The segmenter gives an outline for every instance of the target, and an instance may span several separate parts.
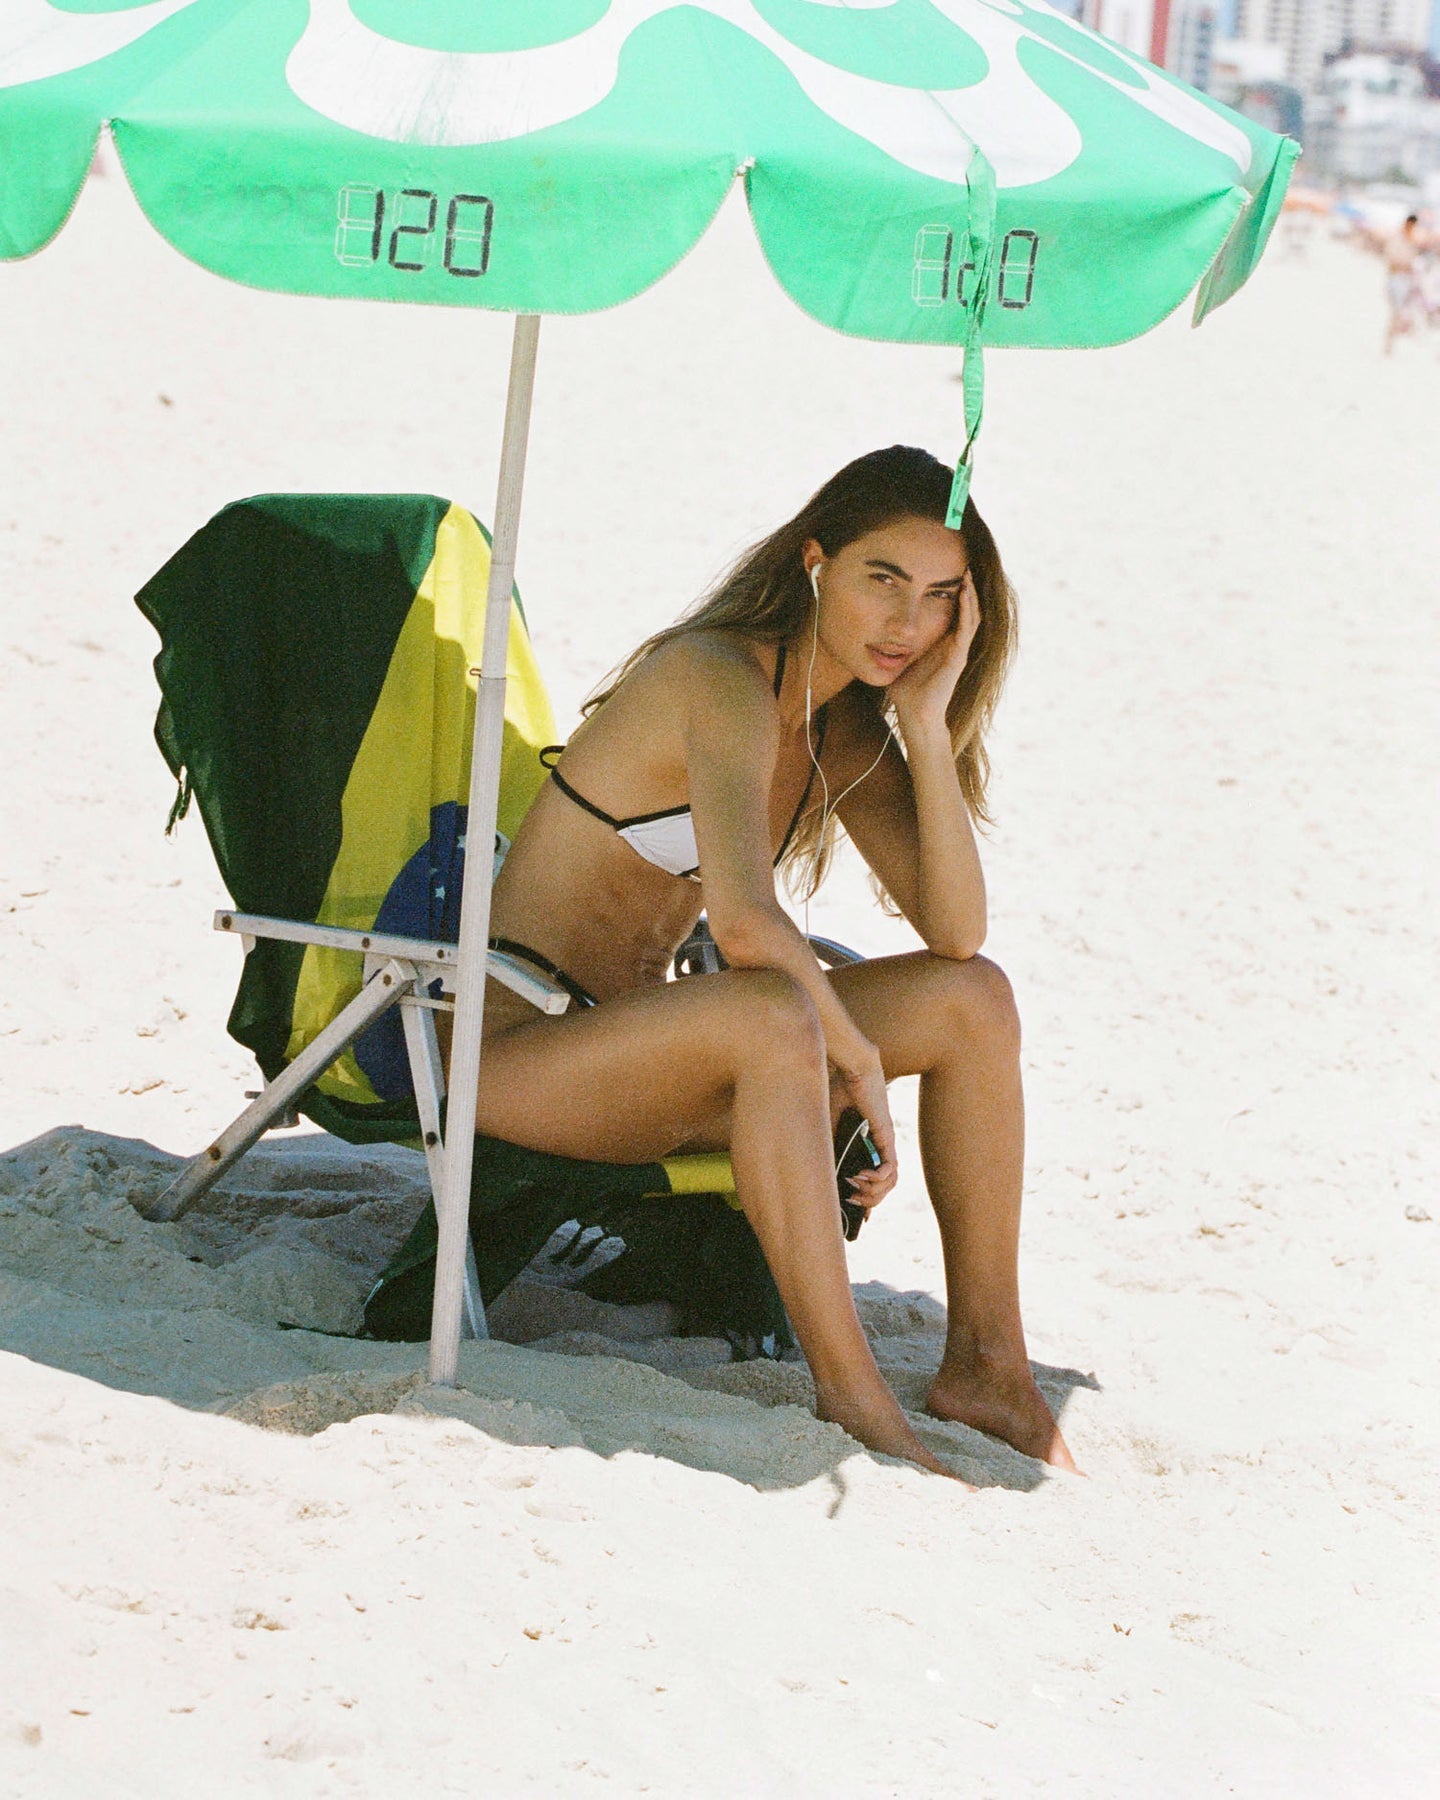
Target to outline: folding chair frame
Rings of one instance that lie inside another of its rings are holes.
[[[441,1109],[447,1090],[434,1019],[436,1011],[453,1011],[459,956],[456,945],[224,911],[214,914],[214,929],[241,937],[247,955],[260,937],[360,953],[364,959],[361,991],[204,1151],[192,1159],[145,1214],[154,1222],[176,1221],[272,1127],[290,1122],[296,1101],[358,1038],[391,1008],[399,1006],[436,1217],[446,1203]],[[553,979],[502,952],[489,951],[486,972],[546,1014],[564,1013],[571,996]],[[467,1218],[461,1336],[485,1340],[489,1334]],[[715,972],[726,966],[703,917],[675,957],[676,976]],[[832,968],[864,960],[855,952],[827,938],[809,938],[820,962]],[[442,983],[439,999],[429,992],[437,979]]]
[[[295,1101],[371,1026],[394,1006],[400,1009],[430,1183],[438,1215],[445,1189],[441,1108],[445,1095],[445,1079],[434,1020],[436,1011],[452,1011],[458,957],[455,945],[315,925],[226,911],[215,914],[215,929],[241,936],[247,953],[260,937],[357,952],[363,956],[363,984],[359,993],[205,1150],[191,1160],[146,1214],[153,1222],[175,1221],[222,1177],[267,1131],[292,1115]],[[564,1012],[570,995],[545,975],[504,954],[491,951],[486,972],[549,1015]],[[477,1340],[489,1336],[468,1230],[461,1333]],[[428,991],[438,977],[442,984],[440,999]]]

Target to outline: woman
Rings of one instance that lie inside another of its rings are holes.
[[[945,527],[951,472],[923,451],[897,447],[860,458],[829,481],[795,517],[745,555],[683,621],[646,641],[591,703],[516,837],[494,891],[494,941],[559,974],[578,1001],[564,1017],[542,1017],[493,980],[487,992],[477,1129],[506,1140],[570,1156],[620,1162],[657,1160],[683,1149],[729,1148],[740,1201],[763,1249],[816,1383],[818,1410],[870,1447],[938,1470],[879,1373],[853,1307],[837,1210],[831,1128],[849,1105],[868,1118],[881,1163],[852,1185],[866,1207],[883,1200],[898,1174],[886,1081],[919,1073],[922,1164],[941,1230],[949,1307],[947,1346],[927,1404],[1062,1467],[1074,1467],[1028,1366],[1016,1287],[1023,1130],[1016,1015],[1006,977],[978,954],[987,929],[984,885],[971,820],[986,817],[984,736],[1014,644],[1013,598],[989,532],[971,504],[959,533]],[[826,973],[775,897],[777,866],[812,892],[829,860],[837,819],[928,948]],[[677,984],[665,972],[703,907],[729,971]]]

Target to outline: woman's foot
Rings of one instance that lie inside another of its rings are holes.
[[[971,1492],[976,1491],[926,1449],[910,1426],[897,1402],[871,1408],[842,1396],[827,1396],[817,1392],[816,1414],[822,1421],[835,1423],[870,1450],[908,1461],[927,1471],[954,1480]]]
[[[1023,1453],[1058,1469],[1079,1474],[1078,1470],[1049,1407],[1034,1380],[1027,1362],[1001,1364],[978,1353],[965,1359],[946,1355],[927,1398],[927,1411],[937,1417],[961,1422],[1007,1443]]]

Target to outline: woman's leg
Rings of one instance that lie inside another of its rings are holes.
[[[734,971],[643,989],[555,1019],[534,1019],[486,1037],[478,1089],[477,1128],[515,1143],[575,1157],[631,1162],[656,1160],[703,1135],[716,1118],[729,1112],[731,1153],[739,1198],[761,1245],[815,1380],[819,1415],[840,1424],[869,1447],[946,1472],[919,1442],[873,1360],[849,1288],[832,1168],[826,1056],[818,1014],[805,991],[783,974]]]
[[[1057,1467],[1076,1466],[1030,1373],[1020,1309],[1017,1268],[1023,1170],[1024,1118],[1019,1056],[1020,1028],[1009,984],[1001,969],[981,956],[962,962],[923,953],[875,960],[834,971],[831,979],[858,1026],[878,1046],[887,1077],[920,1074],[920,1151],[925,1179],[941,1232],[949,1323],[944,1358],[928,1399],[931,1412],[976,1426]]]

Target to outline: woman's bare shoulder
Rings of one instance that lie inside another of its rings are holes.
[[[641,668],[653,668],[654,677],[686,698],[745,704],[760,699],[773,700],[759,644],[735,632],[702,628],[681,633],[653,651]]]

